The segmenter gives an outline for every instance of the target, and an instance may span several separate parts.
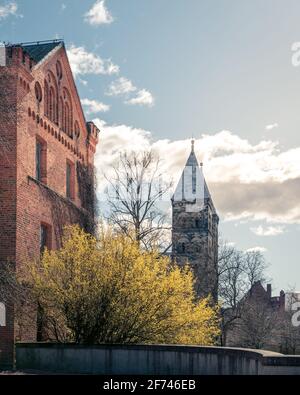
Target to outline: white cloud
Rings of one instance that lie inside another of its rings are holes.
[[[65,3],[62,3],[61,6],[61,11],[63,12],[67,7]]]
[[[245,251],[248,252],[259,252],[263,253],[267,251],[267,248],[260,246],[256,246],[254,247],[249,248]]]
[[[104,161],[108,166],[114,162],[114,160],[118,158],[120,152],[132,151],[134,146],[138,150],[147,150],[151,148],[151,132],[138,128],[122,124],[118,125],[117,124],[109,125],[104,121],[96,117],[93,121],[101,131],[104,137],[98,149],[97,163]]]
[[[233,247],[237,244],[234,242],[228,242],[225,244],[229,247]]]
[[[279,226],[281,225],[275,226],[270,226],[264,227],[261,225],[257,226],[259,227],[254,227],[250,228],[253,233],[258,236],[276,236],[285,232],[285,230],[284,226]]]
[[[283,231],[282,225],[300,223],[300,147],[281,151],[276,141],[261,141],[256,144],[252,144],[248,141],[229,131],[222,131],[211,135],[205,134],[195,140],[195,148],[198,160],[204,162],[204,173],[217,210],[223,220],[248,222],[265,221],[267,225],[267,232],[276,233]],[[109,125],[98,119],[98,124],[101,130],[102,142],[98,147],[97,166],[101,169],[106,169],[118,156],[121,151],[134,149],[139,150],[153,148],[164,161],[164,174],[167,179],[173,178],[176,184],[190,151],[190,139],[172,141],[168,139],[153,140],[151,132],[126,125]],[[258,229],[257,233],[265,233],[265,227]]]
[[[136,91],[137,88],[133,85],[132,81],[124,77],[120,77],[120,78],[112,82],[111,83],[106,94],[110,96],[121,96]]]
[[[153,106],[154,104],[154,99],[151,93],[148,91],[144,89],[138,91],[136,96],[130,99],[125,102],[126,104],[137,105],[142,105]]]
[[[105,0],[97,0],[93,5],[91,9],[84,15],[84,20],[90,24],[91,25],[95,26],[103,24],[108,24],[112,23],[114,19],[108,10],[105,5]]]
[[[9,3],[2,5],[0,5],[0,19],[4,19],[11,15],[17,15],[18,6],[16,2],[9,2]]]
[[[105,74],[110,75],[115,74],[119,72],[119,66],[114,64],[110,59],[103,59],[99,56],[93,53],[89,52],[83,47],[77,47],[72,45],[67,51],[68,56],[72,70],[75,76],[79,75],[94,74]]]
[[[95,100],[91,100],[87,98],[81,100],[82,105],[86,107],[86,113],[89,114],[94,114],[100,112],[107,112],[110,108],[110,106],[101,102]]]
[[[136,86],[132,82],[132,81],[124,77],[120,77],[120,78],[110,83],[107,93],[106,94],[110,96],[121,96],[125,97],[124,104],[135,105],[139,105],[154,106],[154,99],[151,93],[145,89],[138,90]],[[131,95],[136,92],[135,96]]]
[[[82,85],[87,86],[88,82],[89,81],[79,78],[78,79],[78,80]]]
[[[268,132],[269,131],[275,128],[278,128],[279,124],[278,126],[278,123],[272,123],[274,124],[269,124],[265,126],[265,128]]]

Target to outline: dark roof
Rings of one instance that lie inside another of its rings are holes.
[[[60,44],[64,42],[60,40],[53,40],[55,41],[47,42],[26,43],[19,44],[29,55],[36,63],[40,62],[44,57],[56,47],[60,45]]]

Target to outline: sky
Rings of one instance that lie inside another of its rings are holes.
[[[299,238],[300,234],[300,80],[300,26],[299,22],[300,4],[299,0],[254,0],[250,1],[230,0],[63,0],[24,0],[6,1],[0,0],[0,41],[16,43],[57,38],[64,39],[71,65],[87,119],[94,120],[101,130],[96,160],[99,178],[123,149],[155,149],[164,160],[166,173],[177,180],[189,154],[191,137],[195,137],[195,150],[199,161],[204,161],[204,173],[220,218],[221,237],[242,250],[257,249],[263,252],[269,265],[268,275],[272,280],[274,290],[293,288],[300,290]]]

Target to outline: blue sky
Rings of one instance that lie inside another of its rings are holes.
[[[198,158],[204,161],[204,170],[221,217],[221,230],[223,237],[241,249],[262,248],[270,265],[269,273],[277,290],[295,286],[300,289],[299,233],[300,227],[300,68],[292,64],[292,44],[300,41],[300,2],[296,0],[254,0],[250,1],[230,0],[108,0],[104,1],[56,0],[26,0],[6,1],[0,0],[0,41],[21,42],[57,38],[63,38],[68,49],[79,92],[88,118],[96,120],[102,130],[96,165],[102,170],[109,166],[111,160],[123,147],[154,147],[167,159],[167,167],[176,180],[190,148],[189,140],[193,135],[196,140],[195,146]]]

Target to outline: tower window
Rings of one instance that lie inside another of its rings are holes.
[[[197,219],[196,218],[195,223],[196,228],[200,228],[200,221],[201,220]]]
[[[66,166],[66,197],[73,200],[75,196],[75,171],[73,162],[67,161]]]
[[[178,248],[178,252],[181,253],[185,253],[186,249],[185,243],[181,242],[183,243],[179,243]]]
[[[211,212],[209,212],[208,217],[208,228],[211,232],[212,228],[212,216]]]
[[[51,226],[46,224],[42,223],[40,227],[40,254],[43,254],[45,248],[50,249],[51,249]]]
[[[47,179],[47,169],[46,165],[47,157],[47,147],[46,142],[39,138],[37,138],[36,143],[36,173],[35,175],[37,180],[46,183]]]
[[[196,194],[196,168],[194,165],[192,168],[192,193],[195,194]]]

